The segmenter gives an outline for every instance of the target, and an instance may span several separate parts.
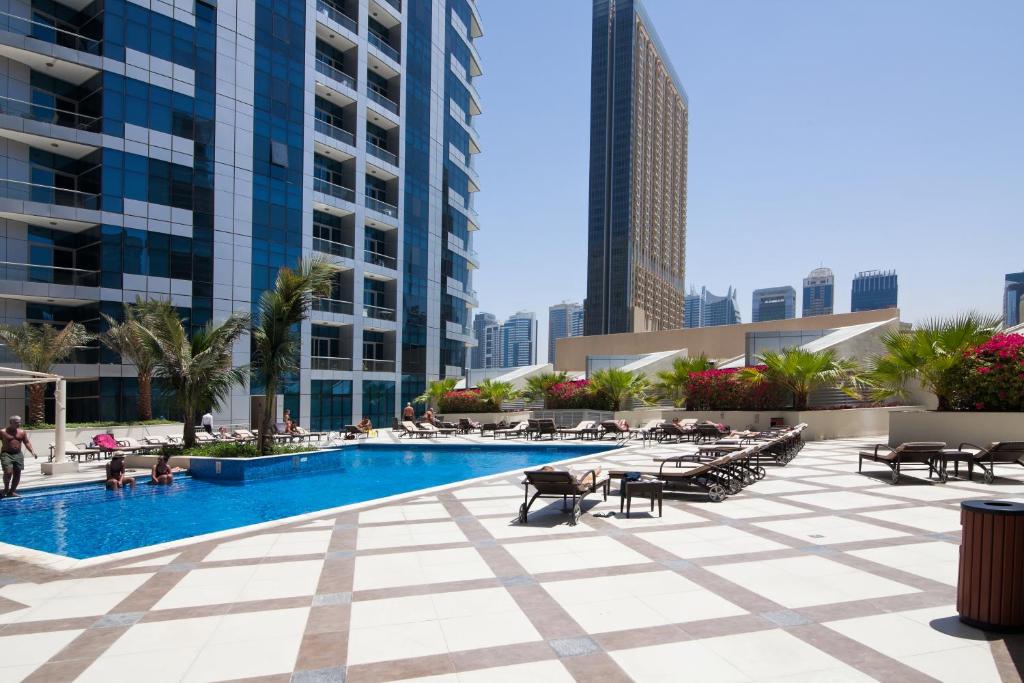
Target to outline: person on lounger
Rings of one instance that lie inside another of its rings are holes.
[[[124,454],[115,454],[106,468],[106,488],[109,490],[118,490],[124,487],[134,487],[135,483],[134,477],[126,476],[124,458]]]
[[[363,417],[356,426],[359,430],[365,434],[373,429],[372,423],[370,419],[366,417]]]
[[[162,454],[152,469],[151,476],[151,483],[159,485],[168,485],[173,483],[173,473],[169,463],[169,455]]]

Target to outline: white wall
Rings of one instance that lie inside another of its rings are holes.
[[[950,448],[956,448],[963,442],[969,442],[983,447],[995,441],[1024,441],[1024,413],[974,412],[936,412],[921,410],[899,410],[890,414],[889,435],[889,445],[896,445],[910,441],[945,441]]]

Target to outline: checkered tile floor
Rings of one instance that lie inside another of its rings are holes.
[[[264,681],[617,681],[880,680],[1019,681],[1024,659],[1024,638],[989,635],[959,624],[954,606],[959,532],[958,502],[964,498],[1024,497],[1024,469],[990,486],[959,480],[943,485],[909,477],[901,486],[887,485],[887,471],[856,475],[857,440],[812,443],[787,467],[769,467],[768,477],[718,505],[698,496],[666,495],[664,517],[651,517],[642,503],[629,520],[618,516],[618,496],[589,499],[580,525],[569,527],[557,501],[536,509],[526,527],[513,521],[522,498],[517,476],[500,477],[378,505],[370,504],[308,520],[60,574],[12,561],[0,561],[0,681],[206,681],[257,678]],[[605,466],[639,465],[679,447],[633,447],[600,458]]]

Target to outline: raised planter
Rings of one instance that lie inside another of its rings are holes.
[[[963,441],[983,446],[995,441],[1024,441],[1024,412],[975,412],[911,410],[903,409],[891,413],[889,420],[889,445],[896,445],[910,441],[945,441],[950,448],[957,448]]]

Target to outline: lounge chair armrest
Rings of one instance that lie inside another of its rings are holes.
[[[895,451],[895,449],[885,444],[876,444],[874,448],[874,453],[877,457],[880,448],[884,448],[891,452]]]
[[[966,445],[971,448],[980,452],[984,452],[988,450],[988,449],[982,447],[972,443],[968,442],[962,442],[959,446],[957,450],[962,451]]]

